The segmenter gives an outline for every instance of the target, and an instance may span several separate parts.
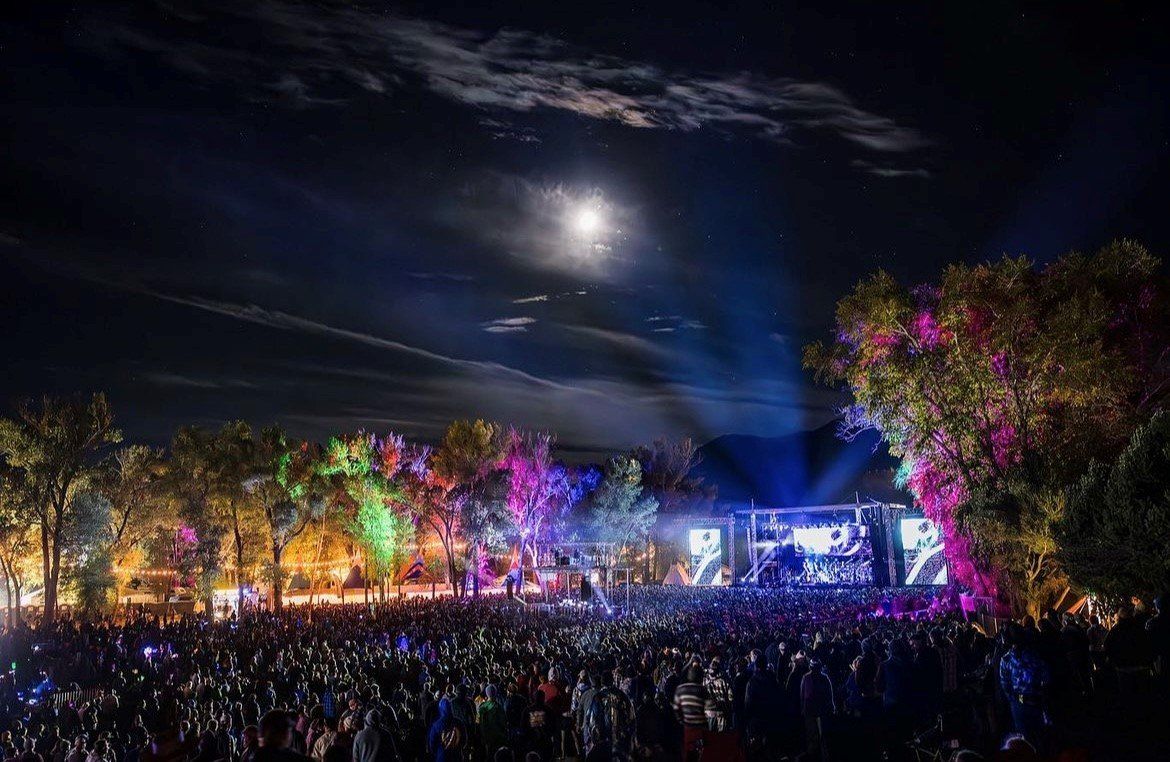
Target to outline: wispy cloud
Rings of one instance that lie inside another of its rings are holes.
[[[543,302],[547,302],[551,300],[561,300],[576,296],[583,296],[588,293],[584,290],[574,290],[572,291],[567,291],[554,294],[541,294],[528,297],[519,298],[511,300],[513,304],[522,304]]]
[[[931,177],[931,173],[927,169],[920,167],[900,167],[887,164],[879,164],[859,159],[851,161],[852,166],[874,176],[890,178],[906,177],[927,178]]]
[[[705,128],[746,133],[779,142],[791,142],[794,130],[824,131],[872,152],[905,152],[927,143],[917,131],[864,108],[840,88],[823,81],[763,76],[745,72],[706,72],[666,69],[653,63],[599,53],[547,35],[515,29],[482,32],[341,2],[316,3],[271,1],[198,3],[199,13],[175,15],[170,2],[160,5],[169,18],[150,27],[137,21],[106,22],[93,32],[90,40],[108,51],[133,50],[151,53],[161,63],[199,80],[234,84],[255,100],[275,98],[299,107],[331,105],[358,92],[377,95],[404,87],[420,87],[451,101],[488,111],[522,113],[544,108],[641,129],[692,131]],[[216,19],[255,28],[246,45],[208,31]],[[486,127],[502,137],[531,140],[537,136],[508,126]]]
[[[571,333],[588,338],[606,345],[621,352],[664,360],[671,359],[674,355],[672,351],[653,342],[643,337],[621,331],[584,325],[570,324],[562,324],[562,328]]]
[[[559,388],[566,385],[558,381],[541,377],[516,368],[492,361],[463,359],[373,334],[335,326],[278,310],[272,310],[253,304],[242,304],[198,297],[176,295],[109,280],[100,280],[105,284],[148,295],[161,300],[190,307],[242,321],[261,325],[276,329],[332,338],[338,338],[380,349],[393,351],[436,362],[450,367],[475,373],[489,373],[496,376],[512,378],[550,388]],[[511,320],[536,322],[530,318],[515,318]],[[518,323],[521,329],[528,323]]]
[[[414,279],[423,280],[461,282],[471,282],[475,280],[475,276],[468,274],[460,273],[438,272],[415,271],[407,274]]]
[[[144,379],[155,385],[198,389],[255,388],[256,385],[249,381],[243,379],[229,378],[212,378],[188,375],[166,371],[153,371],[144,374]]]
[[[528,326],[536,322],[535,318],[527,317],[510,317],[506,318],[497,318],[480,324],[484,331],[491,333],[502,333],[525,332]]]

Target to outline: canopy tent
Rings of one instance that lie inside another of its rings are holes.
[[[681,563],[675,562],[670,569],[662,581],[662,585],[689,586],[693,583],[689,573]]]
[[[360,566],[354,565],[351,569],[343,584],[343,588],[348,589],[352,588],[361,589],[365,587],[365,583],[362,575]]]

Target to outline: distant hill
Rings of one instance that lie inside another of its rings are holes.
[[[705,483],[718,485],[718,502],[746,502],[753,498],[758,504],[773,507],[828,504],[853,501],[855,491],[864,499],[909,503],[910,495],[894,487],[893,478],[898,462],[888,452],[875,432],[866,432],[852,442],[841,441],[836,435],[836,426],[834,422],[814,430],[773,438],[742,435],[724,435],[704,444],[700,449],[703,459],[695,473],[704,477]]]

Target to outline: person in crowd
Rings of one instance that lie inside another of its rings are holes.
[[[808,758],[826,760],[828,756],[825,740],[825,727],[835,710],[834,696],[832,682],[825,673],[824,666],[820,660],[812,659],[809,665],[809,671],[802,677],[800,690],[801,700],[801,712],[804,722]]]
[[[707,727],[706,712],[706,704],[707,696],[701,669],[693,664],[687,668],[683,680],[674,691],[673,705],[676,716],[682,728],[682,743],[685,759],[698,758],[701,753],[704,731]]]
[[[1123,701],[1134,701],[1139,697],[1149,678],[1153,664],[1153,655],[1149,635],[1142,623],[1137,620],[1133,606],[1125,605],[1119,609],[1117,622],[1109,631],[1103,643],[1105,655],[1116,676],[1119,693]]]
[[[0,701],[10,720],[0,726],[0,752],[5,762],[249,762],[268,757],[338,762],[524,759],[531,752],[548,761],[562,754],[589,759],[676,760],[701,751],[706,760],[831,754],[839,760],[898,754],[937,721],[937,708],[975,719],[977,726],[961,745],[994,754],[1005,730],[1018,729],[1048,751],[1062,729],[1045,721],[1058,690],[1063,702],[1110,701],[1099,686],[1102,669],[1141,701],[1125,707],[1140,709],[1153,700],[1124,669],[1133,665],[1148,675],[1161,651],[1162,609],[1149,623],[1125,611],[1111,629],[1104,621],[1053,612],[997,642],[940,597],[934,604],[916,590],[770,588],[722,589],[635,587],[631,592],[634,614],[615,615],[574,606],[528,609],[500,598],[333,605],[313,610],[290,605],[280,614],[253,609],[243,618],[209,622],[196,617],[164,621],[140,613],[114,620],[59,619],[47,633],[34,630],[36,623],[9,627],[2,642],[18,669],[0,682]],[[33,704],[22,697],[45,680],[60,687]]]
[[[259,744],[251,758],[251,762],[311,762],[309,758],[290,749],[294,727],[294,718],[289,712],[277,709],[271,709],[261,718],[258,729]]]
[[[1004,641],[1008,649],[1001,659],[999,667],[999,681],[1001,689],[1008,702],[1014,730],[1036,747],[1042,746],[1045,737],[1046,707],[1051,681],[1051,667],[1041,656],[1036,645],[1038,637],[1035,628],[1011,623],[1005,630]]]

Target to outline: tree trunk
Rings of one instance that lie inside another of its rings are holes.
[[[7,563],[0,559],[0,564],[3,568],[4,579],[5,583],[7,607],[6,608],[6,621],[8,629],[14,627],[14,621],[12,599],[12,586],[10,580],[10,574]]]
[[[522,537],[519,549],[518,569],[517,592],[518,597],[523,601],[525,556],[525,551],[527,543],[524,537]]]
[[[244,566],[243,561],[243,544],[237,531],[236,553],[237,593],[237,619],[243,619],[244,603],[245,599],[243,579],[242,575]]]
[[[473,544],[472,575],[472,597],[478,599],[480,591],[479,558],[479,542]]]
[[[54,624],[57,614],[61,550],[60,543],[60,523],[54,533],[50,573],[50,580],[46,580],[45,613],[44,626],[46,630]]]
[[[454,555],[454,550],[450,537],[444,534],[441,538],[443,543],[444,551],[446,555],[448,579],[453,598],[458,598],[458,583],[456,579],[457,570]]]
[[[42,629],[46,630],[51,627],[55,613],[55,596],[50,592],[51,569],[51,552],[49,536],[48,514],[46,511],[41,517],[41,542],[42,558],[43,602]]]
[[[276,613],[281,613],[283,601],[282,595],[283,591],[283,571],[281,565],[283,547],[278,543],[274,542],[272,547],[273,567],[272,577],[273,585],[272,602],[273,600],[273,608]]]

